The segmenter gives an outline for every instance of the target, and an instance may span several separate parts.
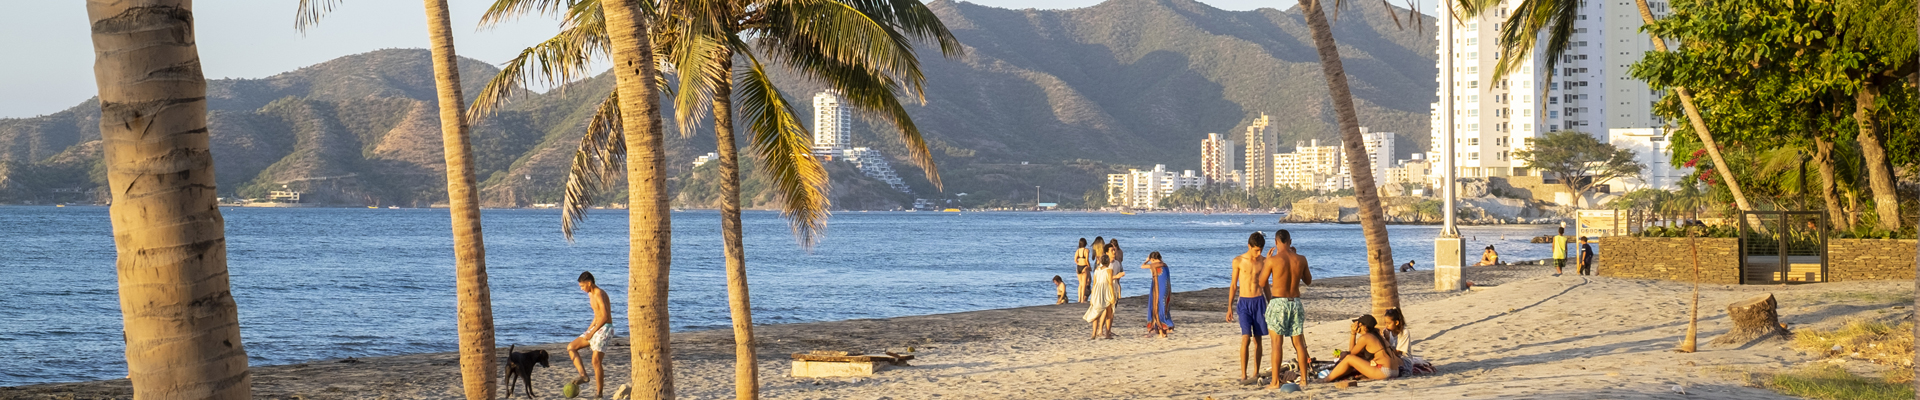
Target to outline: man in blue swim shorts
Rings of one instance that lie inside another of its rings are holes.
[[[1268,328],[1264,317],[1267,303],[1264,284],[1257,278],[1263,270],[1264,262],[1262,251],[1265,246],[1265,236],[1258,231],[1249,236],[1247,251],[1232,260],[1232,276],[1229,288],[1229,311],[1226,319],[1231,321],[1237,317],[1241,331],[1240,372],[1239,382],[1243,384],[1257,384],[1262,349],[1261,337],[1268,335]],[[1254,377],[1250,379],[1247,371],[1250,348]]]

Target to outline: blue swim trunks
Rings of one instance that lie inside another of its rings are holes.
[[[1241,334],[1259,337],[1269,335],[1268,327],[1264,318],[1267,302],[1264,297],[1239,297],[1236,302],[1235,309],[1235,315],[1241,329]]]

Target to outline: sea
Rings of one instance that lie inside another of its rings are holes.
[[[1119,238],[1130,270],[1156,250],[1170,267],[1174,291],[1227,286],[1231,258],[1243,252],[1249,232],[1288,229],[1316,276],[1365,275],[1365,242],[1358,224],[1279,224],[1279,215],[1055,212],[838,212],[831,215],[825,237],[810,248],[802,248],[779,212],[747,211],[742,218],[755,324],[780,324],[947,313],[1052,304],[1054,275],[1073,282],[1073,254],[1079,238]],[[453,255],[446,209],[223,208],[232,288],[251,365],[273,365],[332,359],[453,351],[457,348]],[[111,225],[106,207],[0,206],[0,359],[10,360],[0,371],[0,386],[113,379],[126,374]],[[574,279],[589,270],[611,294],[615,326],[626,335],[626,210],[592,210],[571,243],[561,235],[559,210],[491,209],[481,212],[497,345],[565,342],[583,331],[592,314]],[[671,326],[680,332],[730,327],[718,211],[672,211]],[[1493,244],[1508,261],[1547,258],[1548,246],[1528,244],[1530,237],[1552,233],[1553,225],[1462,226],[1470,256]],[[1436,225],[1388,226],[1395,261],[1418,260],[1417,269],[1430,270]],[[1151,277],[1137,273],[1123,278],[1124,287],[1145,288]]]

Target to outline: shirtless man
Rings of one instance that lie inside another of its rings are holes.
[[[1271,331],[1272,346],[1275,350],[1272,365],[1274,371],[1279,371],[1284,353],[1283,339],[1290,336],[1298,357],[1297,361],[1301,371],[1309,371],[1310,363],[1304,339],[1305,313],[1300,300],[1301,294],[1300,285],[1311,285],[1312,277],[1306,261],[1291,245],[1290,233],[1285,230],[1277,230],[1274,248],[1264,260],[1264,267],[1258,279],[1264,282],[1271,280],[1266,293],[1270,298],[1265,308],[1265,319]],[[1282,382],[1276,377],[1267,388],[1278,390]],[[1304,372],[1298,381],[1303,386],[1307,380]]]
[[[603,397],[604,387],[604,373],[603,356],[605,348],[612,335],[609,298],[605,291],[597,287],[591,272],[584,272],[576,279],[582,291],[588,294],[594,317],[586,332],[569,343],[567,349],[568,354],[579,375],[575,382],[584,382],[589,378],[577,352],[583,348],[591,348],[591,356],[594,367],[593,380],[596,384],[596,397]]]
[[[1268,327],[1263,317],[1266,308],[1265,285],[1259,277],[1265,258],[1261,255],[1265,245],[1265,236],[1260,232],[1254,232],[1248,238],[1247,251],[1232,260],[1232,276],[1229,288],[1229,310],[1226,317],[1227,321],[1234,321],[1237,315],[1241,331],[1240,366],[1240,383],[1245,384],[1256,384],[1262,349],[1261,337],[1268,335]],[[1249,383],[1247,371],[1250,346],[1255,376],[1253,383]]]

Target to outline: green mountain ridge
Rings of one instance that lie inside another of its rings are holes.
[[[964,192],[967,204],[1026,204],[1040,185],[1046,201],[1073,204],[1105,182],[1104,174],[1163,163],[1176,170],[1198,168],[1199,140],[1212,131],[1238,139],[1249,122],[1263,112],[1272,116],[1281,141],[1337,138],[1317,57],[1297,10],[1224,11],[1189,0],[1111,0],[1095,6],[1066,10],[1009,10],[941,0],[930,4],[968,48],[968,55],[952,61],[927,52],[922,60],[927,77],[926,104],[908,106],[934,153],[946,186],[937,189],[905,157],[908,152],[887,126],[856,117],[854,142],[886,152],[918,197],[949,198]],[[221,194],[253,197],[283,186],[305,192],[312,203],[423,206],[446,201],[431,65],[425,49],[389,49],[348,56],[266,78],[209,80],[209,121]],[[601,75],[542,93],[526,93],[472,128],[483,204],[500,207],[556,202],[582,128],[612,86],[611,76]],[[1425,150],[1435,70],[1431,34],[1397,27],[1382,5],[1360,2],[1343,12],[1334,27],[1364,126],[1399,133],[1401,154]],[[0,202],[88,201],[102,198],[97,101],[90,100],[70,109],[37,118],[0,119]],[[713,150],[710,131],[665,134],[679,207],[702,207],[711,182],[694,174],[691,160]],[[908,197],[874,192],[875,181],[842,168],[832,170],[836,208],[885,209]],[[810,113],[812,95],[823,87],[775,68],[775,77],[799,112]],[[477,60],[462,59],[461,75],[469,97],[499,69]],[[771,199],[762,187],[749,187],[744,199]],[[624,191],[614,190],[602,201],[623,202]]]

